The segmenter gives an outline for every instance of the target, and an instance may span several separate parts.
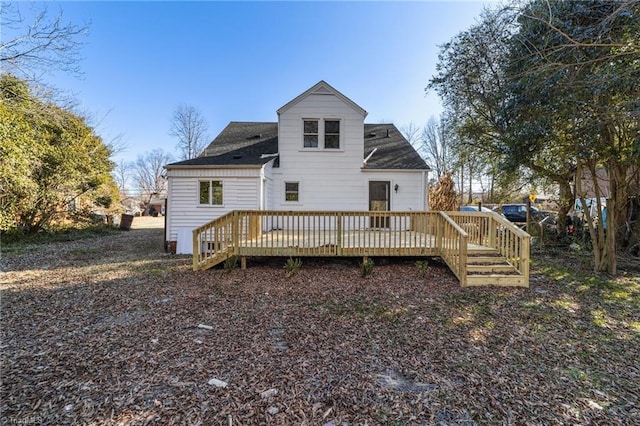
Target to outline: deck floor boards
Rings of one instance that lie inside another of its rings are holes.
[[[372,251],[378,253],[386,252],[388,256],[400,256],[416,254],[431,254],[437,250],[436,237],[435,235],[412,231],[405,231],[379,230],[371,230],[351,231],[343,232],[342,238],[339,245],[336,231],[314,231],[306,230],[302,232],[282,230],[276,230],[265,232],[254,238],[244,238],[239,241],[238,249],[240,253],[249,254],[256,251],[266,255],[270,252],[276,253],[288,249],[300,249],[301,254],[306,252],[310,255],[316,251],[319,255],[331,255],[334,249],[340,248],[342,255],[350,255],[359,256],[366,251]],[[481,251],[489,249],[489,247],[469,243],[467,249],[471,251]]]

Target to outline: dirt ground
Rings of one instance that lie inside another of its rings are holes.
[[[460,289],[454,275],[434,259],[426,276],[419,275],[414,259],[377,260],[373,275],[362,279],[357,259],[325,260],[304,259],[300,272],[288,278],[283,267],[286,259],[249,259],[247,270],[191,271],[191,257],[170,255],[163,252],[162,218],[135,218],[131,231],[69,242],[26,247],[23,251],[1,256],[0,265],[1,382],[0,397],[0,424],[225,425],[272,424],[340,425],[611,424],[640,425],[640,310],[638,306],[640,281],[627,295],[534,272],[531,289],[478,288]]]

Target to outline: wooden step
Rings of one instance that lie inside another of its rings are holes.
[[[466,286],[477,286],[492,285],[508,287],[528,287],[528,283],[526,283],[522,275],[509,275],[492,274],[488,275],[468,275],[466,278]]]
[[[488,248],[479,248],[475,249],[468,249],[467,254],[468,256],[472,257],[479,256],[499,256],[499,255],[496,249]]]
[[[227,249],[215,253],[215,255],[206,259],[198,264],[198,270],[205,270],[213,267],[223,262],[231,256],[231,250]]]
[[[467,264],[478,264],[482,265],[487,264],[505,264],[507,263],[505,258],[500,256],[467,256]]]
[[[502,264],[467,264],[467,273],[470,274],[478,273],[483,274],[512,273],[517,273],[516,269],[513,266],[506,263]]]

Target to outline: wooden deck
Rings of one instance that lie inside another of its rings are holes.
[[[315,257],[346,256],[368,257],[373,256],[392,256],[441,257],[460,281],[462,286],[495,284],[500,285],[528,286],[529,252],[529,235],[494,213],[440,212],[291,212],[269,211],[234,211],[195,230],[193,234],[194,269],[206,269],[222,262],[232,256],[293,256],[311,256]]]

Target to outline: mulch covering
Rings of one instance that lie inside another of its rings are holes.
[[[261,424],[341,425],[418,424],[428,425],[521,424],[640,424],[640,280],[633,276],[615,291],[593,285],[548,278],[534,271],[530,289],[480,288],[462,289],[446,267],[432,260],[427,277],[419,277],[413,260],[378,260],[372,275],[361,279],[357,260],[304,260],[300,272],[287,279],[283,259],[249,259],[247,270],[192,272],[189,258],[162,253],[162,230],[147,228],[99,238],[34,247],[21,254],[3,255],[0,265],[1,313],[1,424],[171,424],[234,425]]]

